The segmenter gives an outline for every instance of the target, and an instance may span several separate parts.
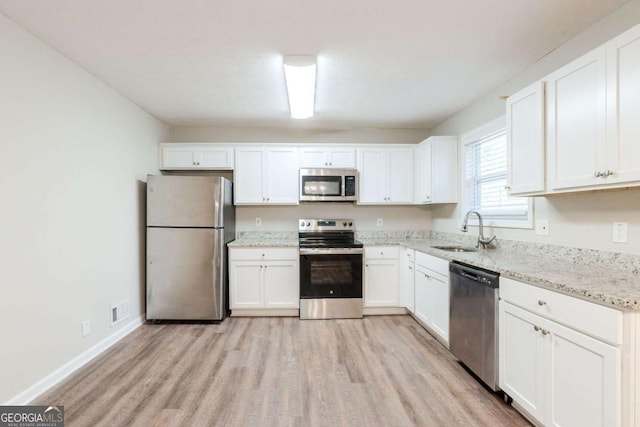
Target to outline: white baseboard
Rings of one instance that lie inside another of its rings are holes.
[[[26,405],[86,364],[143,324],[145,320],[145,313],[129,322],[119,329],[114,333],[77,356],[8,401],[2,405]]]

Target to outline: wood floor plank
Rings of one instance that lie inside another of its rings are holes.
[[[230,318],[219,324],[145,324],[59,385],[35,400],[33,404],[61,404],[65,406],[66,425],[71,426],[332,426],[530,426],[527,421],[474,379],[440,343],[408,316],[370,316],[363,319],[301,321],[296,318]]]

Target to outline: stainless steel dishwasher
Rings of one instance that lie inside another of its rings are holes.
[[[449,267],[451,284],[450,305],[450,351],[492,390],[498,391],[498,304],[499,274],[460,263],[451,262]]]

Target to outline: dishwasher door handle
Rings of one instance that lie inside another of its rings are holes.
[[[458,275],[459,273],[461,276],[474,281],[478,282],[479,280],[478,276],[469,274],[463,271],[458,271]]]

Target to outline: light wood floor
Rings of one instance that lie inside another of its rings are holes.
[[[64,404],[67,426],[113,425],[118,426],[223,426],[431,426],[529,426],[528,422],[496,396],[487,391],[458,364],[454,357],[409,316],[373,316],[360,320],[316,320],[302,321],[296,318],[229,318],[220,324],[150,324],[142,326],[54,389],[37,399],[33,404]]]

